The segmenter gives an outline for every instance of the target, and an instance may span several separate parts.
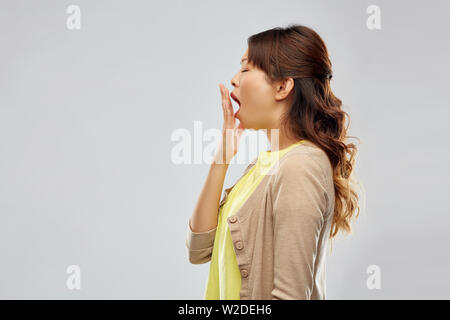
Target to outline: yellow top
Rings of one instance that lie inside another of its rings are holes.
[[[218,222],[211,259],[210,270],[205,293],[204,298],[208,300],[240,300],[241,277],[240,272],[237,264],[235,252],[227,222],[227,218],[237,212],[237,211],[254,191],[267,172],[279,159],[284,154],[294,147],[306,141],[307,140],[301,140],[283,149],[275,151],[264,151],[259,153],[257,161],[253,167],[239,180],[229,193],[225,202],[219,211]]]

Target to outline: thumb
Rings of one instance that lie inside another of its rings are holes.
[[[245,129],[243,128],[238,127],[237,130],[237,137],[240,138],[243,133]]]
[[[238,129],[245,130],[245,128],[242,123],[243,122],[239,121],[239,125],[237,127]]]

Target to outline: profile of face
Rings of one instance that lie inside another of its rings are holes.
[[[284,88],[276,84],[271,84],[267,81],[265,72],[259,69],[252,64],[248,62],[248,48],[242,57],[241,64],[241,70],[232,78],[231,83],[234,89],[231,93],[232,98],[239,101],[240,108],[238,110],[236,117],[244,128],[256,130],[264,129],[277,128],[279,120],[286,107],[286,97],[289,92],[285,90],[293,88]]]

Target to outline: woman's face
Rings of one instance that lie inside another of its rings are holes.
[[[257,130],[264,129],[275,128],[276,121],[280,115],[277,106],[274,94],[274,88],[266,81],[264,71],[258,69],[251,64],[247,62],[248,52],[248,48],[242,57],[241,66],[241,70],[232,78],[231,83],[234,89],[231,95],[236,97],[240,103],[240,108],[236,116],[244,128]]]

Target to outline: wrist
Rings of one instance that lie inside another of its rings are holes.
[[[218,155],[215,156],[212,163],[214,165],[219,165],[228,167],[229,165],[229,161],[228,161],[218,154]]]

